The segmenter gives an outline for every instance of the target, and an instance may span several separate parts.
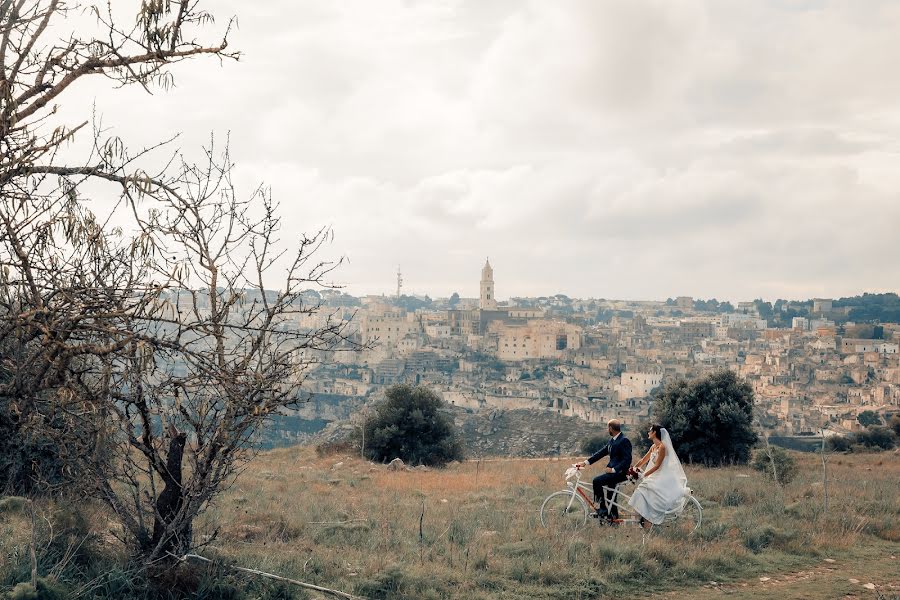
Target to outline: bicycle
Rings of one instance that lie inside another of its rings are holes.
[[[566,489],[550,494],[544,501],[540,510],[541,524],[546,528],[550,527],[573,530],[586,525],[590,512],[596,512],[597,506],[592,499],[593,487],[581,480],[581,466],[573,465],[565,471]],[[683,496],[681,504],[666,512],[662,525],[667,529],[683,535],[689,535],[698,529],[702,520],[702,508],[698,500],[692,494]],[[614,525],[640,525],[640,516],[633,512],[628,505],[631,496],[621,490],[624,481],[613,488],[603,486],[604,492],[613,492],[611,502],[604,497],[604,502],[607,512],[614,506],[625,516],[615,519],[597,519],[604,523]],[[621,496],[622,503],[618,502]]]

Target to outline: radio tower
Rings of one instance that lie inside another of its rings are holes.
[[[402,273],[401,275],[400,265],[398,265],[397,278],[397,298],[399,299],[401,296],[401,291],[403,282]]]

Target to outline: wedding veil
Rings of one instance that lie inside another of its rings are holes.
[[[681,463],[675,451],[668,431],[664,427],[661,430],[661,440],[666,450],[666,457],[661,468],[667,475],[676,481],[680,488],[684,489],[686,494],[690,494],[690,490],[687,486],[687,479]]]

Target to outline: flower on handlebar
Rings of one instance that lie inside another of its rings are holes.
[[[643,472],[639,469],[634,467],[630,467],[626,475],[627,480],[633,482],[639,481],[643,476]]]

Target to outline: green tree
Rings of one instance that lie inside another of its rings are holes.
[[[453,421],[450,416],[441,412],[444,403],[435,392],[424,386],[411,386],[403,384],[387,388],[385,401],[378,406],[376,415],[365,424],[365,453],[370,459],[381,462],[399,458],[408,463],[435,466],[442,466],[451,461],[461,459],[464,454]]]
[[[592,436],[585,439],[581,442],[580,449],[582,453],[589,456],[592,455],[604,447],[609,443],[609,436]]]
[[[865,293],[861,296],[839,299],[834,302],[834,307],[851,307],[848,317],[853,322],[900,322],[900,297],[896,293],[876,294]]]
[[[699,311],[712,312],[717,312],[720,306],[719,302],[714,298],[709,300],[705,300],[699,299],[694,301],[694,309]]]
[[[402,295],[396,300],[396,304],[401,308],[409,312],[413,312],[419,309],[431,307],[432,300],[426,295],[424,300],[412,296]]]
[[[452,308],[457,306],[458,305],[460,301],[460,297],[458,293],[454,292],[450,297],[448,301],[448,305]]]
[[[712,466],[736,463],[745,463],[749,460],[752,447],[758,438],[752,427],[753,392],[750,386],[730,371],[723,370],[692,380],[678,379],[663,386],[654,394],[652,412],[654,420],[668,429],[679,456],[686,462]]]
[[[754,304],[761,318],[771,322],[774,316],[774,310],[772,304],[761,299],[754,300]]]
[[[858,415],[857,420],[862,426],[867,427],[881,425],[881,420],[878,414],[871,410],[865,410]]]

